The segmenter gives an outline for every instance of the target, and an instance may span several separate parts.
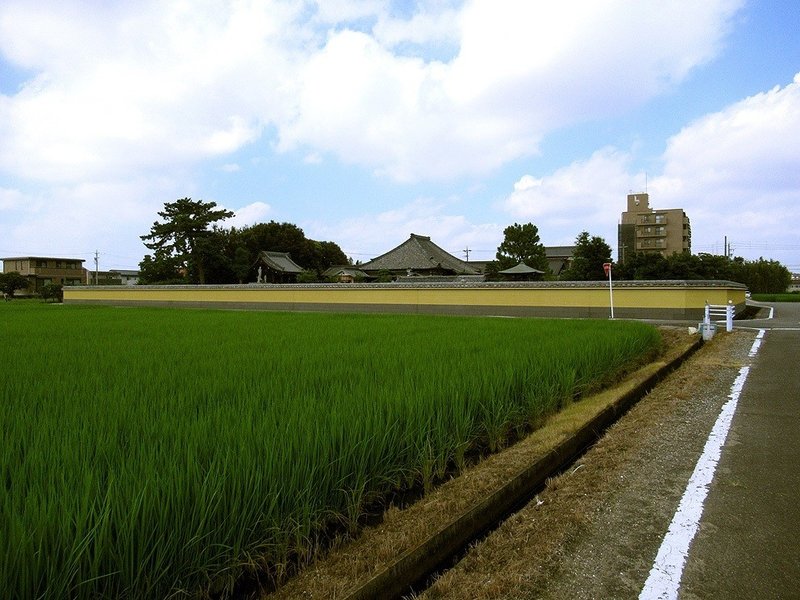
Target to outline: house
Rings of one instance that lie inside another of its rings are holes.
[[[291,283],[296,282],[298,275],[305,270],[293,261],[287,252],[261,251],[254,266],[258,271],[257,283]]]
[[[82,264],[84,259],[52,257],[30,256],[26,257],[10,257],[0,258],[3,262],[3,273],[18,272],[28,280],[28,288],[22,294],[38,294],[45,285],[52,284],[58,284],[63,286],[80,285],[85,281],[85,271]]]
[[[550,247],[545,247],[545,253],[550,271],[556,277],[560,276],[562,272],[570,268],[575,250],[575,246],[554,246]]]
[[[135,270],[123,270],[116,269],[107,271],[97,271],[85,270],[85,282],[90,285],[135,285],[138,283],[139,271]]]
[[[340,283],[351,283],[364,280],[369,279],[369,275],[359,268],[351,265],[344,265],[342,266],[332,266],[323,272],[323,277],[329,280],[334,279]]]
[[[450,254],[431,241],[430,237],[411,233],[410,238],[395,248],[361,265],[360,269],[371,276],[376,276],[382,272],[390,272],[394,278],[401,277],[422,277],[468,275],[478,275],[479,271],[467,263]]]

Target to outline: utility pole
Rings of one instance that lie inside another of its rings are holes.
[[[99,261],[99,252],[100,251],[96,250],[94,258],[95,266],[95,279],[94,284],[98,286],[98,277],[99,269],[98,265]]]
[[[462,251],[465,253],[466,258],[466,262],[469,262],[469,256],[470,250],[468,246]]]

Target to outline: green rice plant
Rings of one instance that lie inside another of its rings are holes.
[[[800,293],[795,291],[779,294],[770,294],[764,293],[752,294],[752,300],[759,302],[765,302],[769,303],[780,302],[800,302]]]
[[[476,449],[503,447],[511,432],[524,430],[659,346],[658,330],[636,322],[371,315],[310,314],[47,305],[39,303],[7,303],[0,307],[0,358],[5,369],[0,409],[0,589],[16,598],[159,598],[182,595],[230,595],[239,576],[257,571],[280,579],[294,563],[312,559],[332,525],[355,531],[365,506],[391,492],[416,485],[428,488]]]

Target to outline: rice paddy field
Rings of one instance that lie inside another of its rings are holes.
[[[316,314],[74,306],[14,301],[0,305],[0,363],[3,368],[0,409],[0,591],[13,598],[148,598],[230,596],[242,575],[258,573],[279,577],[292,563],[311,557],[331,529],[354,529],[367,504],[394,490],[428,486],[476,452],[503,447],[511,433],[524,431],[584,392],[596,388],[660,347],[658,330],[638,322],[423,316]]]
[[[753,294],[752,299],[759,302],[800,302],[800,293],[796,292],[790,292],[792,293],[774,294]]]

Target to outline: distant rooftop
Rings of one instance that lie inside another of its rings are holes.
[[[407,240],[395,248],[361,265],[360,268],[365,271],[379,271],[383,270],[394,271],[409,270],[419,272],[442,270],[460,274],[478,274],[478,270],[466,262],[461,260],[450,254],[432,242],[430,237],[411,233]]]

